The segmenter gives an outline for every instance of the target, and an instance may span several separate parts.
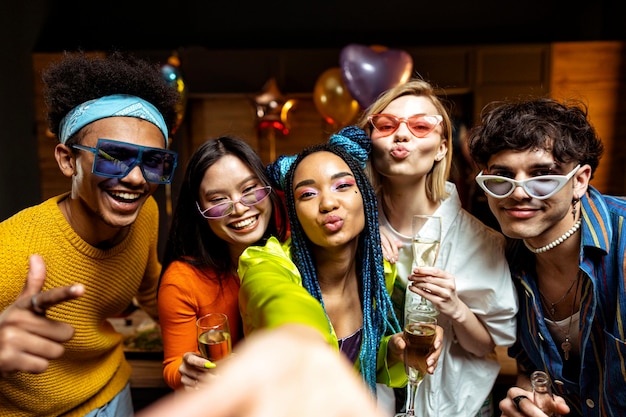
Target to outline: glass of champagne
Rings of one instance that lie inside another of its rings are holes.
[[[432,349],[436,334],[437,318],[430,314],[425,314],[415,309],[405,312],[405,323],[403,335],[407,345],[404,352],[404,358],[408,379],[407,402],[406,411],[395,415],[395,417],[404,417],[415,416],[415,397],[419,386],[427,372],[427,367],[426,358]]]
[[[414,215],[412,221],[412,237],[413,267],[434,266],[439,252],[442,230],[441,221],[441,217],[429,215]],[[415,308],[422,312],[434,315],[438,313],[432,302],[421,296],[419,302]],[[410,298],[407,301],[407,309],[414,308]],[[410,297],[418,297],[415,293],[409,291]]]
[[[197,332],[198,346],[202,356],[211,362],[215,362],[227,356],[231,351],[231,337],[229,327],[229,323],[227,315],[223,313],[209,313],[197,319],[196,324]]]

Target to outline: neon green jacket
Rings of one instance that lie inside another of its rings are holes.
[[[243,322],[244,334],[251,334],[255,329],[276,327],[286,323],[299,323],[311,326],[319,331],[331,345],[338,349],[338,342],[336,334],[320,302],[313,297],[302,285],[301,276],[290,255],[291,239],[282,244],[274,237],[270,237],[265,246],[250,246],[240,255],[238,273],[241,279],[241,286],[239,294],[239,306]],[[406,385],[407,379],[404,365],[401,361],[390,368],[387,364],[387,346],[391,336],[387,335],[382,338],[378,351],[377,362],[377,382],[393,387],[402,387]],[[395,266],[385,261],[384,268],[387,291],[391,292],[396,275]],[[358,359],[354,368],[359,369]]]

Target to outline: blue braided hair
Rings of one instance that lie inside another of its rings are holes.
[[[365,219],[365,228],[359,236],[357,259],[357,273],[361,278],[359,285],[362,291],[360,295],[363,308],[363,338],[359,355],[360,370],[363,378],[375,394],[376,390],[376,368],[377,354],[381,339],[387,332],[394,333],[401,331],[389,294],[386,289],[378,217],[377,199],[373,188],[363,170],[371,147],[371,141],[365,132],[357,127],[350,126],[331,136],[329,142],[308,147],[297,156],[278,158],[276,162],[267,167],[268,173],[276,183],[282,185],[285,195],[291,230],[292,246],[292,259],[300,272],[302,277],[303,286],[324,306],[323,298],[317,277],[316,269],[310,248],[310,242],[297,219],[293,189],[293,177],[296,168],[305,157],[313,153],[324,151],[331,152],[344,160],[352,172],[363,198]]]
[[[329,139],[329,143],[343,147],[352,157],[359,161],[361,169],[365,169],[368,158],[371,151],[371,139],[363,130],[356,126],[347,126],[337,133],[332,135]],[[288,172],[297,158],[297,155],[282,155],[277,158],[275,162],[269,164],[266,168],[268,174],[275,184],[280,190],[285,191],[285,181]]]

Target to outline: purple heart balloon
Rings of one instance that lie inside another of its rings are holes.
[[[349,92],[362,108],[366,108],[375,101],[380,94],[390,88],[408,81],[411,75],[413,67],[413,61],[410,55],[405,51],[390,49],[375,48],[357,44],[350,44],[343,48],[340,55],[340,66],[343,80]]]

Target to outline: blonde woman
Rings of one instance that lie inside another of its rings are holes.
[[[452,158],[452,128],[450,118],[443,103],[437,96],[432,86],[423,80],[415,79],[386,91],[366,110],[357,124],[371,135],[372,149],[369,162],[370,177],[377,190],[381,234],[388,239],[384,248],[387,258],[397,262],[398,276],[392,297],[397,313],[404,312],[406,286],[411,282],[410,291],[430,300],[440,313],[438,322],[444,329],[444,347],[435,373],[424,380],[416,394],[416,415],[449,415],[475,417],[483,408],[489,412],[494,406],[490,403],[491,390],[500,369],[494,354],[495,346],[510,346],[515,340],[518,302],[504,253],[505,239],[501,234],[486,226],[462,208],[456,188],[448,179]],[[442,217],[442,239],[436,267],[412,268],[411,237],[411,214],[433,214]]]

